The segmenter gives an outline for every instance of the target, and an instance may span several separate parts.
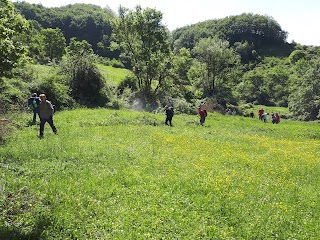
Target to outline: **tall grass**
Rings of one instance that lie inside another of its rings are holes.
[[[172,128],[163,125],[164,115],[126,111],[113,111],[104,109],[90,110],[83,109],[56,113],[54,118],[59,134],[55,136],[47,125],[44,139],[37,139],[38,126],[32,126],[16,131],[0,150],[0,205],[0,239],[171,239],[316,239],[320,234],[318,221],[320,216],[319,188],[320,178],[319,174],[320,132],[318,124],[284,121],[277,125],[261,122],[255,119],[209,113],[204,127],[199,126],[197,116],[175,115]],[[21,118],[27,121],[27,115]]]

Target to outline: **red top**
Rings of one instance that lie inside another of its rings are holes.
[[[259,109],[258,114],[261,115],[265,112],[264,111],[263,109]]]
[[[199,109],[199,113],[200,117],[205,117],[206,116],[206,112],[205,111],[201,109],[200,111]]]

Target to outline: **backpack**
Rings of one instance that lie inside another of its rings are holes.
[[[39,106],[39,101],[38,103],[37,99],[29,99],[28,107],[30,110],[34,110],[35,109]]]

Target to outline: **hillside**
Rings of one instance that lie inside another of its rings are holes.
[[[291,118],[307,121],[319,120],[319,58],[320,48],[313,46],[302,46],[297,43],[286,43],[287,32],[272,17],[249,13],[206,21],[177,29],[170,33],[162,21],[163,14],[155,9],[144,9],[140,7],[119,11],[119,19],[110,9],[88,4],[77,4],[56,8],[46,8],[41,5],[20,2],[12,4],[5,0],[4,10],[6,14],[2,23],[8,43],[4,47],[1,60],[0,93],[1,115],[25,109],[25,99],[33,92],[46,93],[59,110],[81,107],[107,107],[116,109],[127,108],[138,102],[145,109],[152,111],[167,104],[178,106],[180,112],[189,113],[202,101],[212,101],[214,109],[222,112],[227,108],[237,108],[239,114],[246,105],[258,105],[284,107],[289,108]],[[46,67],[39,71],[34,72],[27,67],[33,63],[51,66],[60,66],[62,74],[53,72],[47,73]],[[132,71],[131,76],[123,81],[129,71],[122,69],[116,69],[97,64],[97,60],[101,63],[117,67],[124,66]],[[18,25],[9,23],[19,21]]]
[[[55,136],[46,125],[44,140],[37,139],[38,126],[25,127],[14,133],[0,149],[1,186],[0,209],[0,239],[174,239],[178,238],[185,239],[312,239],[320,235],[317,220],[320,216],[319,193],[319,126],[315,123],[304,123],[284,120],[279,124],[263,123],[255,119],[209,113],[204,127],[199,126],[197,115],[174,115],[172,128],[163,125],[164,115],[141,112],[79,109],[71,111],[58,112],[54,117],[59,134]],[[19,123],[27,122],[31,115],[23,115],[18,118]]]

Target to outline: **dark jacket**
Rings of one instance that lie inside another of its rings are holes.
[[[40,118],[43,119],[48,119],[53,115],[54,111],[54,110],[53,106],[50,101],[46,100],[45,102],[41,102],[40,107],[39,105],[40,113]]]
[[[172,118],[174,114],[173,108],[170,107],[170,108],[165,109],[166,116],[169,118]]]

